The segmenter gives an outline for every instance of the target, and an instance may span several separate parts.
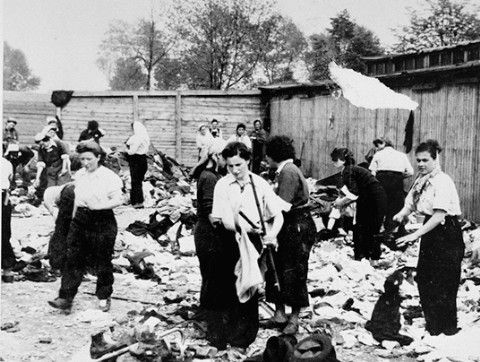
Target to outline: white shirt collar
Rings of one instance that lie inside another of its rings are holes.
[[[286,160],[285,160],[279,163],[278,167],[276,171],[277,174],[281,174],[280,173],[283,169],[286,164],[289,163],[293,163],[293,159],[288,159]]]

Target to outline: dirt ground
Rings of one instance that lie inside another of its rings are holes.
[[[71,314],[67,315],[50,307],[46,302],[56,297],[61,280],[49,283],[37,283],[26,281],[9,284],[1,283],[1,323],[18,322],[17,326],[6,331],[0,331],[0,360],[9,361],[68,361],[74,353],[89,343],[91,334],[100,330],[100,326],[93,323],[80,320],[83,313],[89,310],[96,310],[96,297],[87,293],[93,293],[95,289],[95,278],[82,283]],[[149,281],[134,280],[131,274],[115,274],[114,296],[124,297],[161,304],[163,300],[162,294],[165,290],[154,285]],[[18,238],[40,230],[47,230],[54,226],[50,215],[43,215],[38,217],[26,218],[13,217],[12,222],[12,230],[14,237]],[[361,350],[343,350],[337,346],[336,350],[339,361],[388,361],[375,355],[371,346]],[[140,311],[146,305],[136,302],[130,302],[119,300],[113,300],[109,316],[114,320],[124,319],[128,311]],[[139,210],[123,207],[116,211],[120,231],[129,224],[151,213],[151,209]],[[258,338],[266,339],[273,332],[261,330]],[[412,361],[415,359],[403,358],[390,361]]]

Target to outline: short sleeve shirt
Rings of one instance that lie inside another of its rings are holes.
[[[407,176],[413,175],[413,168],[408,160],[407,155],[391,147],[387,147],[382,150],[377,152],[374,156],[369,167],[370,170],[375,172],[382,171],[390,171],[399,172]]]
[[[6,190],[10,188],[10,178],[13,174],[13,168],[12,164],[8,160],[3,157],[1,159],[1,186],[2,190]]]
[[[277,195],[287,202],[291,204],[293,208],[297,208],[308,203],[309,197],[308,186],[303,175],[296,165],[290,160],[286,162],[281,169],[279,168],[276,186],[276,191]]]
[[[212,210],[212,217],[221,219],[225,227],[230,230],[234,230],[237,223],[240,227],[248,232],[252,230],[251,226],[241,217],[238,216],[240,210],[256,225],[260,228],[260,219],[250,179],[243,187],[236,180],[233,175],[229,174],[217,182],[214,191],[214,196]],[[277,196],[270,185],[262,178],[251,173],[253,179],[264,219],[266,221],[278,215],[283,211],[289,210],[290,205]]]
[[[95,171],[89,172],[84,168],[80,169],[75,175],[75,203],[77,207],[85,207],[90,208],[91,205],[102,204],[118,195],[122,193],[123,184],[119,176],[109,169],[103,166],[99,166]]]
[[[405,205],[410,211],[414,211],[426,215],[433,215],[435,210],[442,210],[451,216],[457,216],[461,215],[461,211],[459,197],[454,182],[448,175],[443,172],[439,172],[438,174],[429,179],[423,191],[420,195],[415,205],[413,198],[413,188],[408,194],[405,201]]]
[[[50,144],[45,147],[42,146],[39,150],[38,155],[38,162],[44,162],[47,167],[59,162],[63,155],[68,155],[68,151],[66,145],[62,141],[58,140],[51,140]]]

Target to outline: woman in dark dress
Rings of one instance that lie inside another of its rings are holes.
[[[293,162],[295,158],[295,152],[291,139],[285,136],[274,136],[266,142],[266,157],[271,167],[276,168],[276,194],[291,205],[290,211],[284,213],[284,224],[278,236],[278,248],[274,255],[275,264],[280,284],[280,294],[276,291],[271,273],[267,273],[266,300],[276,304],[276,311],[272,321],[279,324],[287,324],[283,330],[283,334],[295,334],[298,330],[298,319],[301,308],[309,305],[307,285],[308,263],[309,255],[315,240],[315,225],[307,205],[309,200],[308,186],[302,172]],[[289,305],[293,310],[288,320],[285,314],[285,305]]]
[[[379,182],[367,169],[355,165],[355,161],[351,152],[346,148],[337,148],[330,154],[336,168],[341,168],[341,181],[342,191],[345,196],[337,199],[334,203],[334,206],[340,208],[356,201],[355,225],[353,230],[354,256],[357,261],[365,258],[372,260],[380,260],[381,252],[380,242],[375,240],[374,235],[379,233],[382,224],[385,216],[387,199],[386,194]]]
[[[215,285],[217,275],[214,273],[219,241],[218,236],[210,220],[210,215],[212,210],[214,189],[217,182],[221,177],[218,168],[222,166],[223,159],[216,154],[211,154],[197,166],[196,166],[191,176],[197,180],[197,222],[195,227],[194,238],[197,257],[199,258],[200,270],[202,278],[202,285],[200,295],[200,307],[205,310],[215,309],[217,297],[214,292],[218,289]]]
[[[426,322],[426,330],[432,335],[454,335],[457,331],[457,310],[456,301],[461,275],[461,264],[464,254],[464,243],[458,217],[461,213],[458,194],[454,183],[448,175],[441,171],[438,158],[441,149],[436,141],[430,140],[419,145],[416,150],[416,157],[419,175],[407,196],[403,209],[393,217],[395,221],[403,222],[411,212],[424,216],[423,226],[413,233],[397,240],[397,245],[401,246],[414,241],[421,237],[416,279],[419,291],[420,301]]]

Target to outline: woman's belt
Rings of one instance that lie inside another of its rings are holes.
[[[381,170],[377,171],[377,175],[378,174],[392,175],[403,176],[403,172],[387,170]]]

